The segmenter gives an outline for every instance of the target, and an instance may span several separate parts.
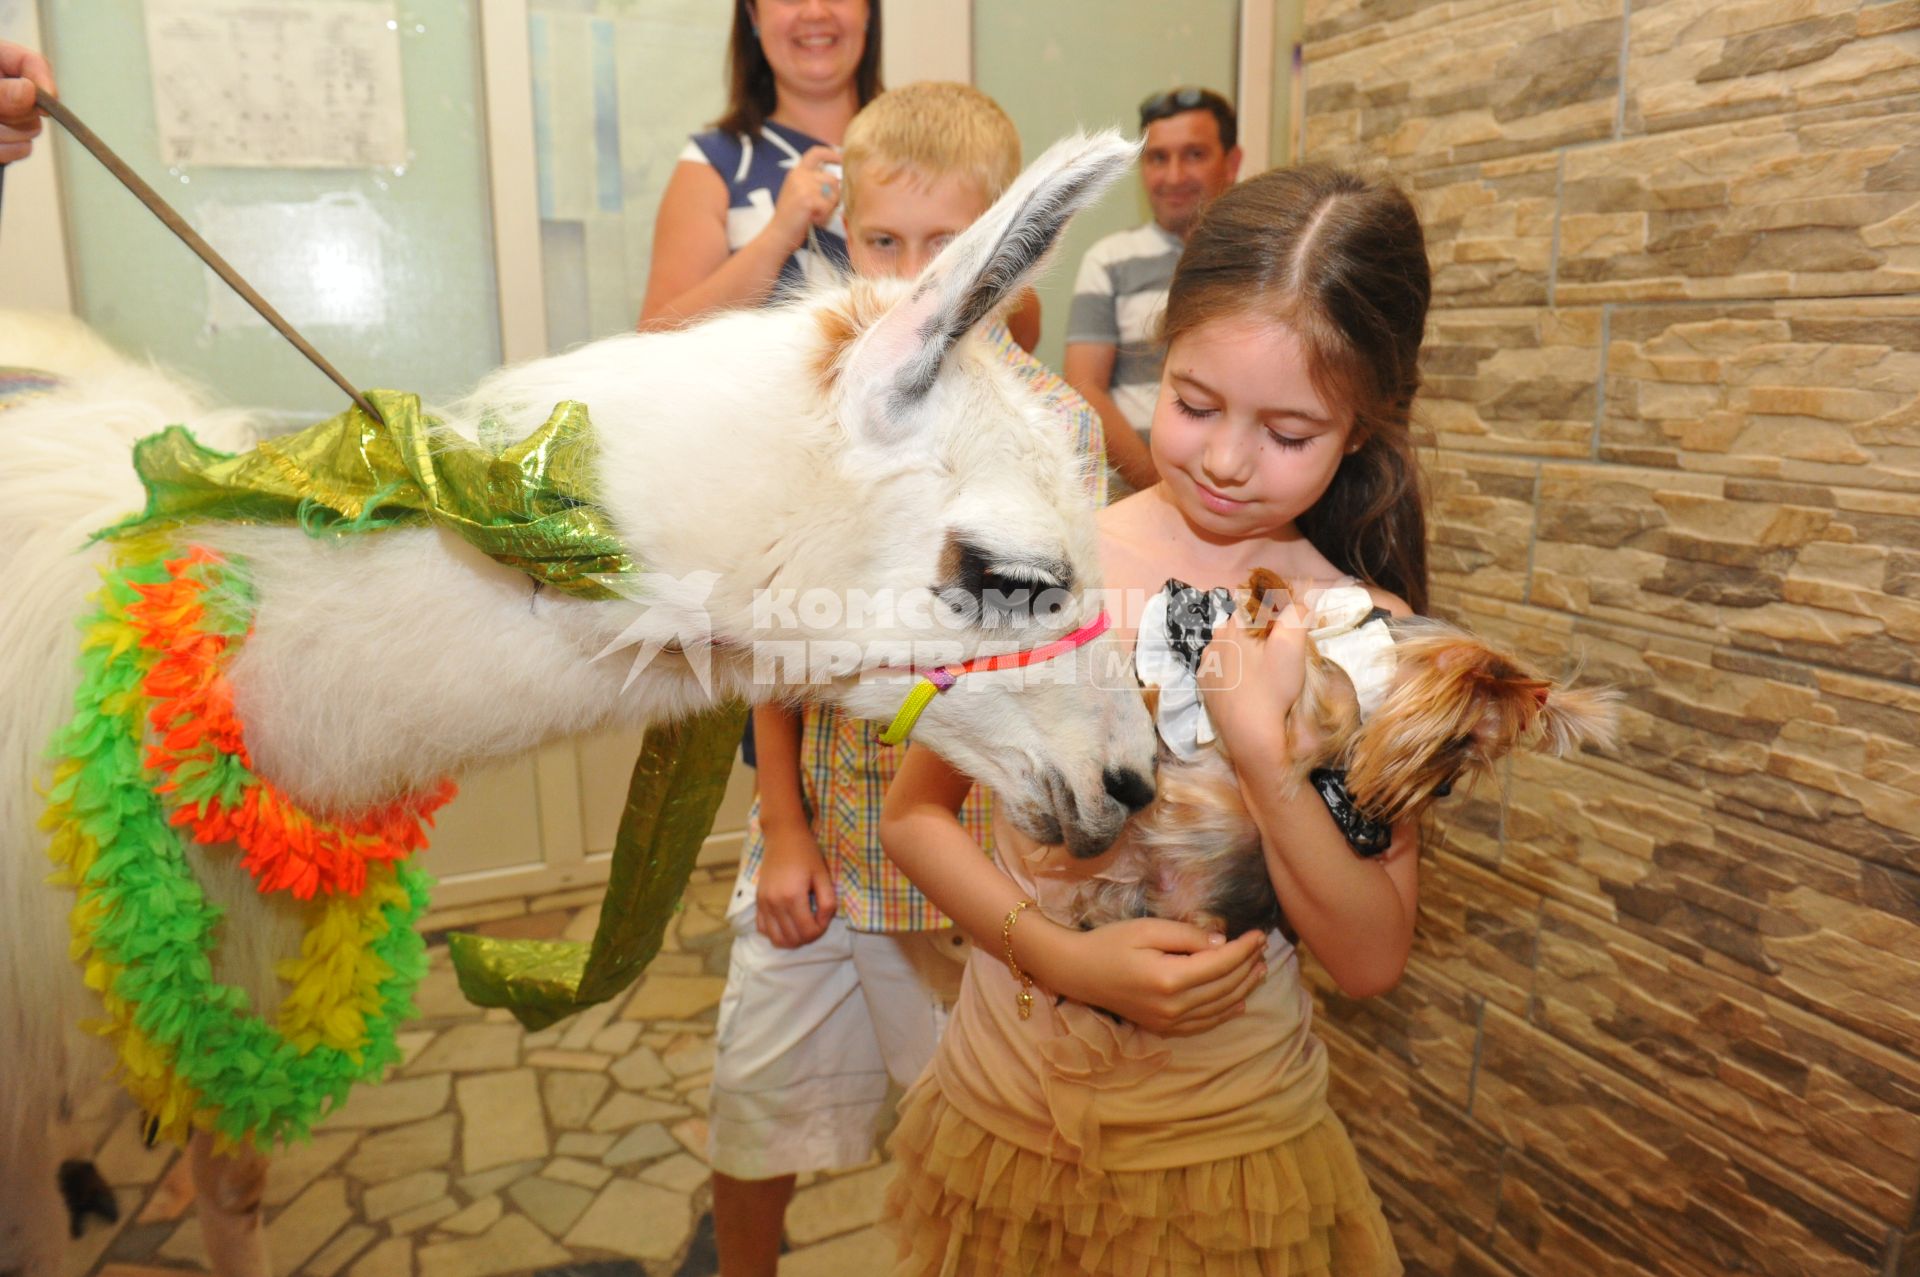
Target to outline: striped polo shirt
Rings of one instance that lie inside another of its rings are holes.
[[[1065,342],[1111,345],[1117,350],[1108,388],[1115,401],[1135,428],[1145,433],[1151,425],[1161,374],[1163,354],[1158,342],[1158,332],[1172,276],[1184,245],[1181,239],[1153,222],[1108,236],[1095,243],[1082,259],[1069,315]]]
[[[808,135],[769,121],[754,137],[713,129],[694,135],[679,157],[682,162],[708,163],[724,181],[728,196],[727,239],[730,252],[739,250],[771,222],[778,195],[787,174],[809,148],[823,144]],[[827,227],[813,229],[807,245],[793,253],[783,265],[774,292],[775,299],[804,283],[837,279],[850,269],[842,215],[837,210]]]

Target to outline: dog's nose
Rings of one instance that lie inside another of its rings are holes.
[[[1103,771],[1103,784],[1106,792],[1130,811],[1137,811],[1149,804],[1154,798],[1154,787],[1151,779],[1131,769],[1123,768],[1108,768]]]

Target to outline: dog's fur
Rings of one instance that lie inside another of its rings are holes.
[[[1303,687],[1286,720],[1295,758],[1284,785],[1297,790],[1317,768],[1344,768],[1350,792],[1361,810],[1389,823],[1417,818],[1441,791],[1491,773],[1496,762],[1517,747],[1561,756],[1588,744],[1611,743],[1617,692],[1559,687],[1459,627],[1423,617],[1393,621],[1395,673],[1382,704],[1362,723],[1353,686],[1343,670],[1308,646]],[[1187,761],[1161,750],[1155,800],[1132,821],[1100,874],[1041,902],[1058,921],[1085,927],[1141,915],[1173,918],[1233,936],[1251,929],[1286,928],[1257,828],[1240,795],[1234,767],[1222,743]],[[1285,582],[1264,569],[1255,572],[1247,590],[1255,634],[1265,634],[1286,598]]]
[[[1058,143],[916,281],[852,282],[768,310],[731,313],[672,333],[621,336],[495,374],[441,415],[466,439],[522,438],[562,399],[586,402],[597,430],[597,498],[646,576],[644,597],[599,603],[544,590],[437,529],[315,539],[298,529],[206,524],[189,536],[246,565],[255,601],[254,630],[227,670],[256,772],[316,811],[347,814],[562,735],[671,719],[722,698],[827,700],[862,718],[889,719],[911,680],[860,677],[880,666],[954,661],[1010,639],[954,606],[955,596],[1021,584],[1084,593],[1099,587],[1097,546],[1076,460],[1061,431],[977,332],[1028,280],[1067,219],[1127,169],[1136,148],[1109,134]],[[245,447],[249,426],[208,412],[191,394],[67,331],[47,349],[44,325],[0,315],[0,362],[69,374],[73,388],[0,412],[0,576],[8,591],[0,635],[9,663],[0,726],[0,1272],[17,1263],[32,1277],[57,1271],[59,1141],[53,1131],[67,1091],[101,1076],[71,1032],[91,1003],[67,954],[67,894],[47,888],[46,836],[35,828],[52,729],[72,709],[75,631],[108,550],[87,538],[143,504],[127,455],[135,438],[180,421],[215,448]],[[1104,848],[1151,786],[1152,728],[1136,698],[1099,694],[1084,650],[1077,678],[977,675],[926,709],[915,736],[1005,795],[1009,816],[1036,837]],[[256,1009],[278,1004],[274,960],[298,952],[299,919],[285,901],[260,895],[229,853],[195,846],[188,854],[208,896],[226,912],[216,976],[244,988]],[[895,608],[852,618],[793,609],[774,630],[756,595],[816,589],[892,594]],[[235,1244],[209,1242],[217,1274],[259,1271],[257,1195],[237,1194]],[[809,640],[832,661],[755,667],[755,640]],[[1011,638],[1022,647],[1057,637],[1079,621],[1071,609]],[[710,686],[703,684],[687,635],[710,633]],[[633,657],[622,645],[654,654],[628,686]],[[218,1192],[253,1182],[244,1166]]]

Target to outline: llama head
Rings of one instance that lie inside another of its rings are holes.
[[[879,667],[926,666],[1039,647],[1095,618],[1099,552],[1080,462],[1056,420],[980,334],[1025,285],[1069,218],[1127,169],[1137,149],[1114,133],[1060,141],[1039,158],[985,214],[912,281],[858,281],[818,303],[818,384],[842,435],[833,463],[858,502],[866,530],[858,563],[838,563],[831,579],[869,582],[896,599],[922,601],[845,627],[868,653],[895,652],[862,660],[862,675],[838,680],[830,697],[854,714],[886,721],[899,708],[908,682],[876,675]],[[1153,733],[1136,691],[1116,691],[1097,675],[1101,664],[1127,669],[1109,645],[1091,644],[1037,666],[971,674],[925,709],[913,736],[995,790],[1015,823],[1034,838],[1090,854],[1111,844],[1129,812],[1152,797]]]

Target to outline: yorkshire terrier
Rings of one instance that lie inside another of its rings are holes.
[[[1386,620],[1391,639],[1391,670],[1380,670],[1382,695],[1365,717],[1353,679],[1309,639],[1303,687],[1286,720],[1295,762],[1284,784],[1314,784],[1357,855],[1385,853],[1394,823],[1414,818],[1460,782],[1475,780],[1516,747],[1563,757],[1584,744],[1612,743],[1618,692],[1566,688],[1526,670],[1517,661],[1456,626],[1425,618]],[[1233,765],[1217,739],[1186,759],[1161,746],[1154,802],[1132,820],[1102,874],[1041,902],[1059,921],[1084,927],[1143,915],[1178,919],[1231,936],[1278,927],[1291,936],[1271,881],[1258,830],[1242,801]],[[1250,579],[1248,604],[1253,632],[1264,638],[1288,593],[1280,577],[1262,568]]]

